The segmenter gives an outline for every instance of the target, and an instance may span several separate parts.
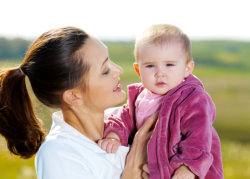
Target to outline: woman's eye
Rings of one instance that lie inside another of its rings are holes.
[[[146,68],[150,68],[154,67],[154,65],[146,65]]]
[[[107,69],[104,73],[103,71],[103,75],[105,75],[109,74],[110,70],[111,69]]]

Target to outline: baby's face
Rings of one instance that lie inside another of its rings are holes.
[[[192,73],[193,68],[194,64],[193,61],[186,63],[186,55],[184,52],[180,43],[172,43],[167,45],[162,45],[150,44],[142,46],[139,50],[138,63],[140,76],[143,86],[152,92],[161,95],[166,94],[170,90],[175,87],[183,81],[185,77]]]

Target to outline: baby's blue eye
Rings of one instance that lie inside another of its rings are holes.
[[[146,68],[150,68],[154,67],[154,65],[147,65]]]

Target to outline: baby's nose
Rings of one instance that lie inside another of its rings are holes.
[[[166,71],[162,68],[164,67],[158,67],[156,73],[157,78],[158,77],[167,75],[166,74]]]

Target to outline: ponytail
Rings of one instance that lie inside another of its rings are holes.
[[[32,104],[26,87],[25,80],[25,75],[20,68],[14,68],[1,72],[0,73],[0,134],[4,136],[7,142],[7,145],[10,152],[16,155],[19,155],[23,158],[29,158],[36,153],[45,138],[45,133],[40,124],[34,113]]]
[[[30,98],[25,83],[25,76],[27,76],[30,82],[33,91],[36,97],[44,104],[50,107],[61,108],[63,105],[62,95],[65,90],[74,88],[81,85],[83,89],[86,87],[83,78],[87,73],[89,69],[89,66],[84,59],[82,53],[82,49],[89,35],[80,29],[73,27],[62,27],[64,28],[53,29],[41,35],[38,39],[33,42],[26,53],[24,60],[19,68],[15,68],[0,72],[0,134],[4,136],[7,142],[8,148],[11,152],[24,158],[28,158],[35,154],[44,140],[45,134],[38,119],[35,116]]]

